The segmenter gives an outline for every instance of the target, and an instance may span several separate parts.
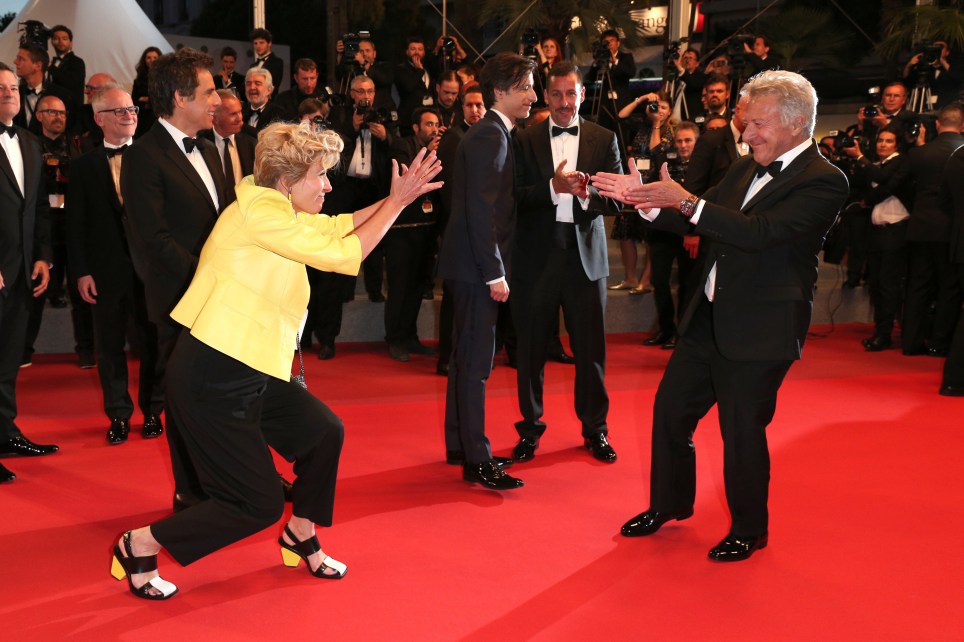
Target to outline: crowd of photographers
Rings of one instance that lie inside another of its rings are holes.
[[[932,155],[939,140],[945,162],[960,139],[960,109],[955,107],[962,84],[962,65],[941,42],[911,56],[900,80],[888,85],[857,113],[854,126],[820,140],[821,150],[849,176],[853,192],[835,235],[846,251],[847,289],[869,284],[875,309],[875,333],[863,343],[868,351],[884,350],[893,344],[893,328],[900,322],[904,353],[947,355],[960,306],[960,285],[949,253],[950,223],[920,234],[913,221],[919,209],[942,206],[927,190],[937,189],[943,175],[934,162],[923,176],[908,149],[918,148]],[[381,59],[370,33],[345,34],[337,43],[336,86],[322,86],[316,62],[299,58],[291,66],[292,89],[277,91],[286,66],[271,50],[271,33],[259,28],[250,35],[257,62],[243,74],[236,70],[237,52],[225,47],[212,73],[223,98],[211,139],[237,138],[235,149],[218,148],[234,180],[241,180],[259,131],[275,120],[308,120],[337,132],[345,142],[340,172],[331,175],[336,188],[324,206],[327,213],[358,210],[388,194],[391,161],[408,162],[422,145],[443,154],[484,112],[476,79],[480,71],[454,36],[432,42],[410,37],[397,64]],[[656,90],[635,94],[630,81],[637,76],[637,64],[616,31],[605,31],[594,45],[585,83],[596,86],[583,106],[583,114],[617,133],[625,158],[632,158],[645,177],[652,178],[667,161],[671,175],[699,195],[718,182],[734,159],[752,152],[742,141],[741,106],[736,102],[742,82],[754,74],[783,64],[766,35],[738,36],[706,56],[673,42],[665,51],[662,82]],[[444,190],[411,205],[364,264],[364,286],[370,302],[385,302],[385,334],[390,357],[405,363],[414,354],[434,355],[416,333],[421,298],[433,298],[435,254],[447,211]],[[84,85],[85,69],[71,64],[73,34],[64,26],[45,34],[57,55],[52,61],[45,46],[25,42],[16,65],[23,87],[39,88],[36,100],[24,90],[26,107],[19,116],[44,142],[51,193],[64,193],[71,157],[99,142],[101,134],[84,100],[110,77],[96,72]],[[699,274],[701,251],[698,238],[644,234],[637,216],[627,215],[616,219],[612,237],[620,243],[624,275],[611,289],[638,295],[653,292],[660,326],[644,343],[669,349],[675,346],[677,311],[696,288],[688,281]],[[320,359],[334,358],[344,302],[354,299],[355,279],[311,270],[312,296],[303,347],[314,347]],[[49,297],[54,306],[72,304],[75,336],[83,368],[93,366],[89,313],[67,285],[65,239],[54,235],[61,248]],[[536,94],[541,98],[551,65],[563,59],[563,47],[554,39],[529,30],[521,37],[520,52],[537,61]],[[153,122],[146,92],[135,84],[133,96],[140,110],[138,134]],[[29,366],[43,306],[43,299],[36,303],[22,362]],[[138,81],[146,87],[150,63],[158,56],[148,48],[138,63]],[[680,285],[675,303],[669,280],[676,263]],[[512,360],[512,328],[505,328],[504,339]],[[442,340],[439,373],[446,369],[446,342]],[[560,348],[553,355],[562,362],[572,359]],[[638,243],[646,244],[645,261],[639,261]],[[535,109],[532,121],[544,120],[546,111]],[[936,120],[920,113],[941,110]]]

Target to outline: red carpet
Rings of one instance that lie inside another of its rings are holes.
[[[639,345],[640,335],[610,336],[611,439],[620,456],[616,465],[598,464],[582,449],[571,400],[572,367],[551,364],[547,371],[548,432],[534,462],[511,469],[527,486],[511,493],[488,492],[461,482],[458,469],[442,464],[444,379],[434,374],[434,360],[415,357],[408,365],[391,361],[382,345],[339,345],[336,360],[307,363],[309,384],[346,422],[334,527],[318,532],[326,552],[350,565],[349,575],[340,582],[321,581],[281,565],[274,527],[184,569],[162,555],[161,574],[181,587],[181,594],[164,604],[137,600],[108,575],[111,546],[117,533],[161,516],[170,508],[171,484],[165,442],[132,436],[125,446],[108,447],[95,371],[79,371],[69,356],[41,356],[20,377],[21,426],[32,440],[60,444],[60,454],[36,459],[4,459],[19,479],[0,488],[0,622],[2,640],[293,640],[557,640],[614,639],[745,640],[959,640],[964,638],[961,453],[964,449],[963,400],[938,396],[941,360],[901,356],[897,350],[868,355],[858,346],[868,327],[849,324],[807,344],[803,361],[791,368],[770,433],[772,461],[770,546],[742,564],[711,564],[705,554],[727,531],[719,432],[712,414],[697,432],[699,477],[696,516],[635,541],[617,536],[619,524],[646,507],[652,398],[668,353]],[[489,435],[499,454],[507,454],[515,440],[515,372],[501,365],[493,372],[489,392]]]

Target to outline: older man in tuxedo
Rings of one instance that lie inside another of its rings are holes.
[[[217,91],[221,102],[215,112],[213,120],[213,129],[203,131],[200,135],[215,143],[218,151],[225,177],[226,201],[231,204],[235,199],[235,187],[244,177],[253,173],[254,153],[258,139],[243,130],[243,107],[239,98],[230,89],[221,89]]]
[[[513,453],[515,461],[531,460],[547,425],[542,419],[544,370],[553,329],[558,327],[558,311],[561,304],[575,361],[575,409],[582,426],[584,444],[598,460],[610,463],[616,461],[616,453],[608,441],[607,419],[609,400],[605,385],[605,320],[606,282],[609,272],[603,214],[617,214],[617,203],[601,197],[596,189],[588,185],[589,175],[599,172],[620,173],[621,164],[615,133],[580,118],[577,112],[586,94],[581,72],[572,63],[565,61],[555,64],[549,72],[545,96],[550,116],[544,123],[526,128],[514,140],[518,217],[513,249],[513,275],[511,286],[515,295],[512,309],[518,340],[517,366],[518,396],[522,420],[515,425],[521,438]]]
[[[110,84],[93,94],[94,120],[104,133],[103,143],[77,159],[72,165],[70,186],[67,195],[69,211],[67,236],[72,278],[83,300],[91,305],[97,352],[97,368],[104,401],[104,410],[110,422],[106,439],[111,446],[124,443],[128,437],[134,405],[128,390],[129,380],[125,347],[129,319],[133,319],[140,350],[138,405],[144,417],[141,433],[144,438],[156,438],[164,432],[160,418],[164,401],[156,375],[157,353],[157,336],[154,324],[148,321],[142,281],[135,274],[122,223],[126,213],[120,190],[120,178],[124,154],[131,144],[137,124],[136,108],[129,94],[117,84]]]
[[[512,460],[494,460],[485,430],[485,390],[495,352],[495,331],[499,304],[509,298],[509,254],[515,221],[514,164],[509,135],[517,120],[527,117],[536,97],[533,87],[534,62],[504,51],[486,63],[480,79],[487,111],[485,116],[467,131],[457,151],[454,164],[452,209],[440,250],[438,274],[446,283],[453,294],[455,317],[452,352],[448,375],[445,415],[447,461],[463,460],[463,479],[492,489],[507,490],[523,486],[523,482],[506,474],[502,468]]]
[[[600,176],[594,179],[604,193],[636,206],[654,227],[683,234],[693,231],[711,242],[701,281],[703,295],[694,296],[681,320],[679,343],[665,370],[655,398],[653,423],[650,508],[621,527],[626,537],[650,535],[667,522],[692,516],[696,492],[696,462],[692,436],[699,422],[716,403],[724,445],[724,483],[733,523],[727,536],[708,553],[714,561],[741,561],[768,544],[768,492],[770,463],[765,432],[775,412],[778,389],[793,362],[800,357],[810,322],[819,251],[825,236],[849,192],[846,176],[821,156],[811,138],[816,114],[817,95],[807,79],[788,71],[766,71],[747,83],[741,91],[748,97],[743,138],[753,150],[753,156],[736,160],[720,184],[699,197],[688,192],[662,169],[660,181],[640,186],[638,177]]]
[[[12,124],[21,106],[17,77],[9,67],[0,62],[0,455],[47,455],[58,451],[58,446],[35,444],[26,438],[14,422],[17,414],[15,387],[26,333],[29,298],[39,296],[47,289],[52,252],[49,242],[49,206],[43,186],[42,159],[39,143],[23,128]],[[12,481],[15,477],[11,471],[0,465],[0,482]]]

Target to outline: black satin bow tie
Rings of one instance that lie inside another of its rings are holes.
[[[130,146],[126,144],[116,148],[105,148],[106,153],[108,158],[111,158],[115,156],[120,154],[122,155],[125,150]]]
[[[182,141],[184,146],[185,152],[190,153],[195,149],[199,149],[200,145],[199,141],[195,138],[188,137],[184,137]]]
[[[765,166],[758,163],[756,171],[756,177],[761,178],[768,173],[775,178],[779,174],[782,165],[782,161],[774,161]]]
[[[256,64],[266,62],[267,58],[268,57],[263,57],[265,58],[256,58]]]
[[[16,134],[16,130],[14,126],[10,126],[0,123],[0,136],[4,133],[8,134],[12,139]]]
[[[574,136],[578,135],[578,127],[576,126],[569,127],[563,128],[565,127],[552,126],[551,131],[551,136],[554,137],[566,133]]]

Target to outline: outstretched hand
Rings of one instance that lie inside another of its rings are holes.
[[[591,178],[592,185],[598,190],[601,196],[617,200],[625,204],[636,205],[627,200],[627,191],[642,184],[642,180],[634,158],[628,158],[629,170],[628,174],[619,174],[604,172],[594,174]]]
[[[668,165],[664,162],[660,169],[660,180],[645,184],[640,183],[638,172],[631,161],[630,166],[630,173],[626,175],[604,174],[599,174],[593,177],[593,183],[600,191],[602,195],[646,211],[656,208],[677,207],[679,203],[691,195],[680,184],[671,178],[668,171]],[[635,177],[636,181],[629,178]]]
[[[414,158],[410,167],[402,164],[400,169],[397,161],[392,160],[392,176],[390,197],[406,206],[425,194],[441,187],[444,182],[429,182],[443,169],[434,151],[430,152],[423,147]]]

